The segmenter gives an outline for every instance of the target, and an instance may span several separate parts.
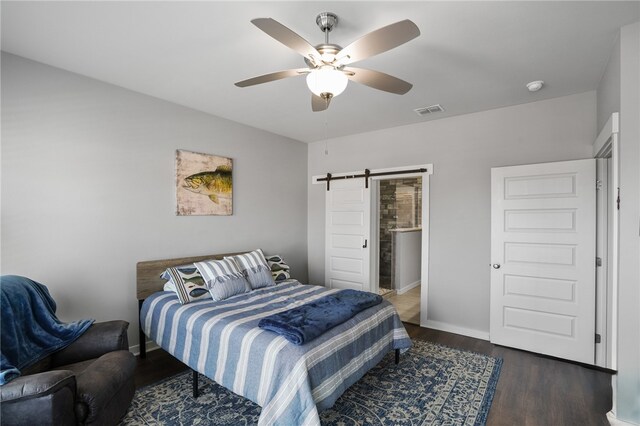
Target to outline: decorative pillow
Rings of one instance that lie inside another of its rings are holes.
[[[270,270],[263,254],[262,250],[258,249],[251,252],[226,258],[235,261],[240,271],[245,274],[250,284],[252,289],[256,289],[275,285],[275,283]]]
[[[271,271],[272,276],[275,282],[278,283],[285,280],[290,278],[290,267],[286,264],[281,256],[277,255],[273,255],[271,256],[266,256],[265,258]]]
[[[238,268],[234,261],[226,258],[222,260],[211,260],[194,263],[197,268],[206,282],[213,301],[218,301],[226,299],[232,296],[250,291],[251,287],[244,275]]]
[[[176,291],[176,287],[172,280],[170,280],[166,282],[163,287],[163,291],[177,292]],[[208,295],[208,292],[207,293]]]
[[[163,288],[166,291],[175,291],[181,303],[186,304],[198,300],[202,300],[211,298],[207,287],[205,281],[200,273],[193,264],[167,268],[160,277],[168,281]]]

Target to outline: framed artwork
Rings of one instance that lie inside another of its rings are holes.
[[[232,159],[218,156],[181,150],[176,150],[176,198],[177,202],[176,215],[232,215]]]

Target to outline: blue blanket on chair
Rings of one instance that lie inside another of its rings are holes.
[[[381,303],[382,297],[372,293],[348,289],[318,299],[310,303],[286,311],[271,315],[260,320],[259,327],[280,334],[294,344],[301,345],[314,339],[330,329],[348,320],[363,310]]]
[[[55,314],[56,304],[50,295],[46,286],[24,277],[7,275],[0,278],[1,301],[0,299],[2,329],[1,338],[0,375],[0,386],[21,375],[20,370],[34,364],[49,355],[67,346],[78,338],[95,320],[83,320],[66,324],[59,321]]]

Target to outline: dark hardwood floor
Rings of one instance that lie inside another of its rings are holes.
[[[459,335],[425,328],[410,324],[404,324],[412,339],[426,340],[452,347],[503,358],[503,364],[498,384],[487,422],[488,425],[523,426],[570,426],[607,425],[606,414],[611,408],[612,394],[610,383],[612,378],[609,373],[575,364],[535,354],[494,345],[489,342]],[[137,387],[141,387],[174,375],[185,370],[186,366],[164,351],[160,349],[148,353],[146,359],[139,359],[135,378]]]
[[[188,369],[186,365],[181,362],[162,349],[158,349],[147,352],[145,360],[137,356],[137,366],[135,374],[135,383],[137,389],[154,383],[177,374]]]
[[[533,425],[556,426],[609,425],[605,415],[612,407],[611,374],[584,366],[527,352],[494,345],[486,341],[425,328],[409,324],[404,324],[412,339],[421,339],[436,342],[444,345],[502,358],[503,364],[496,391],[487,422],[488,425]]]

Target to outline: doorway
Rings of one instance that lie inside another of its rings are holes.
[[[378,293],[391,302],[395,307],[402,321],[420,325],[422,237],[422,176],[379,180],[375,196],[376,220],[374,224],[378,228],[377,255],[377,271]]]
[[[597,211],[596,262],[596,326],[597,341],[595,355],[595,365],[616,370],[617,364],[618,313],[617,312],[618,286],[619,218],[619,150],[618,143],[619,113],[613,113],[601,131],[593,145],[597,168],[597,192],[596,207]]]
[[[349,288],[379,293],[379,216],[380,212],[378,198],[380,181],[398,178],[398,174],[405,178],[421,178],[420,200],[421,210],[415,221],[420,223],[422,233],[421,238],[419,260],[420,266],[419,285],[411,289],[419,295],[419,316],[416,322],[423,325],[427,324],[428,293],[429,237],[429,178],[433,171],[433,164],[420,165],[370,170],[312,176],[312,183],[326,187],[325,210],[325,285],[329,288]]]

